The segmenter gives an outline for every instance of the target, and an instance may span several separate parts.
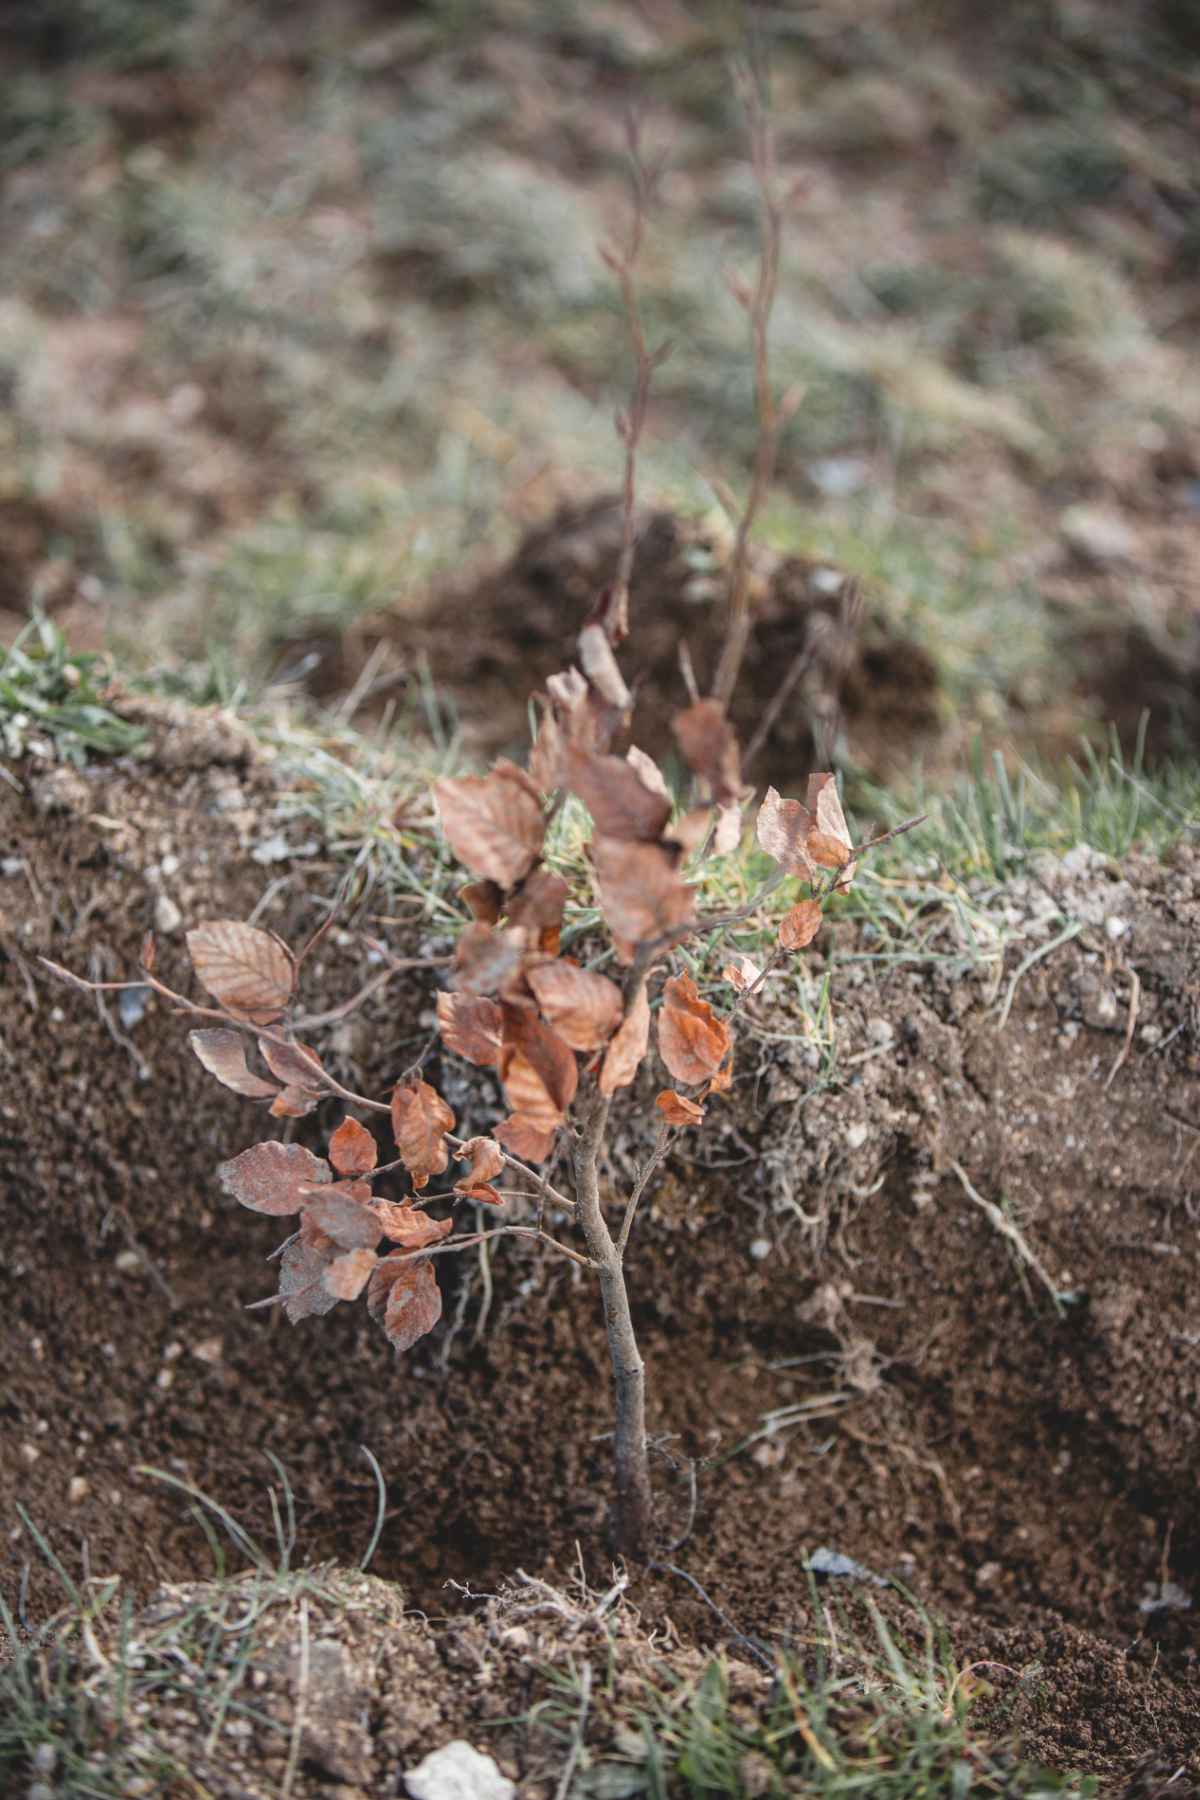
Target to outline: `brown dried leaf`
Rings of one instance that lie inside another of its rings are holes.
[[[679,1081],[689,1084],[703,1082],[713,1076],[731,1048],[732,1037],[728,1026],[700,996],[691,975],[685,972],[665,983],[664,1002],[658,1018],[658,1038],[659,1052],[670,1073]]]
[[[485,925],[495,925],[499,920],[504,892],[495,882],[485,880],[464,885],[459,891],[459,897],[471,913],[474,920]]]
[[[297,1240],[286,1247],[281,1258],[279,1288],[285,1314],[293,1324],[306,1317],[323,1315],[334,1308],[336,1297],[324,1286],[324,1275],[332,1259],[330,1252],[312,1244]]]
[[[548,1127],[517,1113],[493,1127],[493,1135],[511,1155],[529,1162],[544,1162],[551,1156],[560,1120]]]
[[[342,1192],[332,1191],[311,1200],[306,1210],[305,1220],[335,1243],[340,1249],[375,1248],[383,1234],[381,1223],[374,1209]]]
[[[544,823],[537,786],[512,762],[499,761],[487,776],[440,780],[434,783],[434,791],[446,839],[457,858],[474,873],[507,889],[528,874],[540,854],[544,833]]]
[[[538,950],[550,955],[557,955],[562,922],[569,891],[567,883],[560,877],[541,868],[529,876],[518,893],[509,902],[507,912],[508,926],[525,932],[529,943]]]
[[[626,760],[634,769],[646,787],[661,796],[667,803],[669,808],[673,803],[671,792],[658,766],[649,755],[636,746],[631,746],[626,753]]]
[[[685,760],[691,770],[707,783],[713,800],[723,805],[736,800],[741,790],[740,755],[735,733],[727,718],[724,705],[716,699],[700,699],[673,718],[672,729]]]
[[[399,1205],[389,1202],[377,1201],[373,1208],[384,1237],[408,1250],[423,1249],[448,1236],[454,1227],[453,1217],[435,1221],[423,1211],[408,1205]]]
[[[601,908],[611,930],[625,948],[664,936],[693,919],[696,890],[682,881],[678,873],[675,854],[662,846],[648,843],[635,843],[596,836],[591,847]]]
[[[503,1153],[494,1139],[488,1136],[477,1136],[463,1143],[454,1160],[471,1164],[468,1174],[455,1188],[460,1190],[464,1185],[490,1181],[502,1172],[505,1166]]]
[[[347,1116],[332,1134],[329,1144],[329,1158],[335,1170],[342,1175],[361,1175],[375,1168],[378,1161],[377,1145],[371,1132],[357,1120]]]
[[[185,939],[193,967],[202,985],[231,1015],[257,1026],[270,1025],[280,1018],[292,997],[295,981],[294,960],[285,946],[271,934],[236,920],[205,921],[188,932]]]
[[[560,959],[526,967],[526,978],[545,1019],[574,1051],[588,1052],[600,1048],[610,1037],[622,1015],[623,1005],[621,990],[609,979],[595,972],[584,970],[570,960]]]
[[[571,743],[565,750],[566,781],[569,787],[587,806],[599,835],[610,839],[657,841],[670,817],[670,798],[648,786],[636,767],[627,760],[616,756],[600,755]]]
[[[732,1057],[729,1062],[722,1065],[711,1078],[701,1097],[705,1098],[711,1094],[729,1091],[733,1084]]]
[[[815,865],[805,847],[809,833],[816,827],[816,817],[801,801],[782,798],[774,787],[769,787],[757,815],[756,828],[758,841],[762,849],[789,873],[810,877],[815,873]]]
[[[473,923],[461,932],[455,955],[455,985],[458,990],[469,993],[492,993],[510,983],[518,973],[525,948],[524,934],[520,930],[500,929]]]
[[[719,807],[716,830],[713,841],[713,849],[716,854],[723,855],[731,854],[739,848],[742,836],[743,822],[741,807],[735,802]]]
[[[624,714],[632,707],[632,698],[621,674],[607,636],[601,626],[588,623],[579,634],[578,644],[580,665],[591,683],[608,704]]]
[[[780,923],[778,935],[780,946],[787,951],[796,951],[804,948],[814,939],[821,927],[823,920],[822,908],[814,899],[806,899],[799,902],[791,908]]]
[[[414,1189],[426,1186],[431,1175],[443,1173],[448,1166],[449,1152],[444,1133],[454,1130],[455,1114],[431,1085],[417,1078],[398,1084],[393,1091],[391,1103],[392,1124],[398,1150],[412,1178]]]
[[[244,1040],[238,1032],[221,1029],[191,1031],[188,1035],[190,1047],[206,1069],[226,1087],[243,1096],[260,1099],[273,1097],[278,1091],[276,1084],[252,1073],[248,1067]]]
[[[299,1145],[268,1141],[253,1146],[220,1166],[216,1173],[227,1193],[241,1204],[253,1210],[277,1216],[296,1213],[308,1204],[311,1187],[331,1182],[330,1165]]]
[[[298,1118],[306,1116],[314,1110],[319,1103],[320,1095],[313,1089],[306,1087],[287,1087],[277,1093],[268,1111],[275,1117]]]
[[[502,1016],[499,1006],[489,999],[478,995],[440,992],[436,1001],[438,1026],[443,1042],[447,1048],[478,1066],[492,1066],[499,1062]]]
[[[746,992],[762,979],[762,970],[747,956],[737,955],[721,971],[722,977],[740,992]]]
[[[699,1124],[705,1116],[705,1109],[692,1100],[672,1090],[666,1090],[657,1095],[656,1106],[668,1124],[678,1127],[685,1127]]]
[[[713,810],[708,806],[691,810],[672,823],[664,834],[664,842],[677,846],[684,857],[690,856],[700,849],[708,838],[713,818]]]
[[[650,1009],[644,981],[607,1050],[599,1078],[600,1093],[609,1098],[617,1089],[628,1085],[632,1082],[648,1048],[650,1024]]]
[[[386,1334],[398,1353],[406,1351],[437,1324],[442,1312],[442,1297],[431,1263],[427,1260],[414,1261],[407,1255],[394,1254],[377,1261],[368,1285],[367,1304],[372,1316],[381,1321]]]
[[[818,866],[831,869],[843,869],[850,861],[850,851],[838,839],[818,830],[814,830],[809,833],[806,843],[807,852]]]
[[[324,1270],[323,1283],[326,1290],[337,1300],[354,1300],[369,1282],[378,1260],[373,1249],[363,1247],[351,1250],[333,1260]]]
[[[562,728],[552,712],[548,709],[543,712],[529,758],[529,773],[540,793],[548,797],[563,785],[563,761],[564,739]]]
[[[506,1002],[501,1005],[504,1017],[499,1073],[510,1107],[517,1113],[542,1130],[553,1130],[560,1124],[577,1090],[578,1068],[572,1049],[558,1034],[540,1020],[531,1005]]]
[[[307,1089],[319,1094],[324,1088],[324,1072],[316,1052],[298,1043],[280,1044],[261,1036],[258,1040],[259,1051],[271,1072],[288,1086]]]

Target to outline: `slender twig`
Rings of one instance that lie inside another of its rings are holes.
[[[782,236],[782,208],[776,193],[774,147],[763,83],[745,64],[734,72],[748,118],[752,167],[759,199],[761,246],[754,292],[734,291],[748,313],[751,329],[758,431],[750,488],[738,521],[730,574],[730,603],[728,628],[713,685],[713,696],[727,706],[732,697],[748,645],[751,626],[750,535],[772,482],[782,429],[799,405],[801,394],[793,390],[777,401],[771,386],[768,358],[768,330],[778,285]]]
[[[671,1127],[665,1124],[660,1127],[658,1138],[651,1154],[636,1177],[635,1184],[627,1201],[616,1244],[617,1254],[623,1260],[639,1202],[650,1179],[664,1160],[672,1138]]]
[[[1141,989],[1140,979],[1135,969],[1128,968],[1131,986],[1125,1032],[1121,1048],[1104,1083],[1104,1092],[1108,1092],[1129,1056],[1139,1012]]]
[[[642,155],[639,122],[632,112],[626,117],[626,132],[633,200],[633,212],[629,238],[623,251],[605,249],[601,255],[617,280],[635,367],[628,408],[617,413],[616,430],[625,450],[622,496],[622,532],[609,612],[609,637],[619,643],[629,632],[629,591],[635,551],[637,457],[646,421],[653,373],[670,351],[665,344],[652,351],[648,348],[636,290],[635,269],[642,248],[653,183]]]
[[[397,973],[412,969],[426,969],[448,966],[453,958],[432,958],[394,959],[388,967],[374,976],[350,998],[338,1005],[320,1013],[302,1015],[292,1021],[295,1031],[309,1030],[335,1023],[353,1013],[373,995],[388,984]]]
[[[996,1204],[986,1199],[974,1188],[962,1167],[954,1160],[949,1165],[967,1195],[985,1214],[996,1230],[1013,1245],[1019,1257],[1040,1279],[1050,1294],[1057,1313],[1063,1315],[1062,1296],[1047,1270],[1030,1247],[1019,1229]]]

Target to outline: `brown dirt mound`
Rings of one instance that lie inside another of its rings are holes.
[[[453,694],[468,737],[484,758],[528,743],[527,696],[551,674],[575,661],[578,632],[599,594],[615,574],[621,534],[620,502],[604,498],[566,507],[529,533],[511,560],[466,591],[441,595],[419,619],[385,617],[361,624],[349,639],[305,640],[300,648],[319,653],[315,688],[323,698],[347,691],[366,657],[383,640],[393,645],[405,669],[425,658],[438,687]],[[733,711],[743,744],[750,743],[793,663],[807,655],[807,666],[781,711],[752,773],[782,783],[827,758],[830,740],[844,727],[851,761],[880,780],[934,743],[941,721],[937,669],[925,650],[896,633],[870,603],[855,626],[846,623],[846,578],[836,568],[758,550],[755,565],[757,623]],[[674,751],[668,720],[687,701],[679,654],[686,647],[702,688],[712,677],[726,630],[729,544],[707,536],[703,526],[660,510],[641,515],[630,594],[641,678],[634,717],[634,739],[657,758]]]
[[[817,1031],[798,1000],[761,1003],[746,1019],[737,1086],[709,1130],[682,1144],[640,1221],[632,1285],[648,1368],[665,1532],[683,1529],[691,1458],[700,1500],[693,1532],[672,1557],[744,1631],[767,1637],[803,1627],[805,1553],[827,1545],[906,1585],[948,1618],[969,1653],[983,1634],[1036,1634],[1054,1645],[1057,1692],[1078,1697],[1055,1723],[1057,1758],[1114,1775],[1146,1755],[1150,1733],[1177,1767],[1194,1759],[1200,1724],[1194,1607],[1200,1585],[1195,1081],[1200,1053],[1200,853],[1115,869],[1086,852],[1043,864],[989,907],[1011,941],[981,961],[947,909],[924,920],[926,961],[839,962],[832,1038]],[[334,872],[311,859],[260,867],[252,849],[278,830],[270,772],[228,723],[179,716],[143,760],[76,771],[23,769],[24,792],[1,786],[4,1224],[12,1291],[0,1329],[6,1370],[0,1493],[10,1523],[19,1500],[69,1561],[84,1538],[92,1568],[144,1586],[206,1574],[207,1553],[178,1496],[139,1470],[146,1462],[198,1483],[269,1542],[267,1448],[291,1471],[305,1557],[354,1561],[369,1537],[374,1485],[357,1446],[370,1445],[388,1478],[389,1514],[374,1567],[426,1607],[444,1608],[450,1578],[487,1589],[514,1571],[568,1568],[577,1542],[591,1572],[604,1571],[608,1402],[599,1307],[575,1271],[505,1242],[489,1267],[443,1258],[448,1325],[401,1364],[357,1308],[297,1329],[243,1308],[271,1287],[264,1257],[280,1233],[217,1195],[214,1165],[264,1133],[243,1102],[219,1093],[186,1051],[183,1026],[152,1003],[138,1016],[46,984],[31,959],[38,952],[105,975],[130,967],[164,893],[186,918],[247,915],[272,883],[263,920],[294,941],[309,931]],[[367,1092],[382,1088],[427,1030],[429,992],[399,983],[324,1042],[334,1067]],[[699,1644],[723,1635],[712,1614],[675,1574],[637,1575],[637,1605]],[[329,1006],[359,984],[358,952],[330,942],[312,970],[305,1005]],[[486,1083],[431,1065],[466,1130],[486,1129],[498,1111]],[[1114,1709],[1101,1669],[1124,1670],[1151,1708]],[[34,1569],[30,1609],[57,1604],[53,1580]],[[647,1127],[637,1123],[613,1151],[623,1165],[638,1154]],[[7,1578],[15,1591],[28,1541],[15,1532]],[[163,968],[181,973],[183,948],[166,932]],[[836,927],[838,954],[873,948]],[[1053,949],[1065,918],[1078,934]]]

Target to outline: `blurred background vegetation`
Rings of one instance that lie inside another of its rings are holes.
[[[431,682],[469,721],[480,672],[461,646],[484,626],[497,633],[491,694],[507,686],[521,718],[528,667],[568,647],[595,560],[544,532],[516,587],[493,573],[564,507],[564,532],[617,485],[621,459],[611,420],[629,379],[624,326],[598,246],[628,230],[624,117],[637,108],[649,157],[664,165],[638,282],[650,334],[674,345],[656,383],[640,498],[682,520],[683,606],[718,607],[732,500],[744,488],[756,427],[746,321],[727,284],[754,271],[758,204],[729,63],[754,34],[770,77],[782,186],[793,188],[771,350],[778,384],[804,383],[760,536],[789,569],[865,583],[879,685],[894,691],[921,670],[920,731],[876,719],[869,754],[843,753],[892,786],[964,766],[971,746],[1050,765],[1114,723],[1129,753],[1149,711],[1149,754],[1192,757],[1200,717],[1200,372],[1195,355],[1200,277],[1200,14],[1192,0],[1022,0],[988,9],[964,0],[801,0],[752,8],[710,0],[430,0],[8,0],[0,33],[0,160],[6,274],[0,309],[0,642],[12,642],[36,605],[80,652],[112,651],[123,668],[165,671],[197,698],[277,696],[426,730]]]

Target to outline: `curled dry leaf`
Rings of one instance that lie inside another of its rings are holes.
[[[708,838],[713,820],[713,813],[710,807],[705,806],[691,810],[672,823],[664,834],[664,841],[677,846],[684,857],[690,856],[702,848]]]
[[[732,1046],[732,1037],[728,1026],[701,997],[690,974],[685,972],[665,983],[663,1004],[658,1021],[658,1041],[660,1054],[669,1071],[677,1080],[689,1084],[705,1081],[714,1075]]]
[[[661,845],[595,837],[591,851],[602,912],[621,949],[664,937],[693,919],[696,889],[683,882],[678,872],[676,855]],[[630,954],[622,954],[622,961],[632,961]]]
[[[368,1283],[367,1304],[372,1316],[381,1322],[386,1335],[399,1354],[406,1351],[437,1324],[442,1312],[442,1297],[432,1266],[427,1260],[413,1261],[406,1255],[395,1254],[377,1261]]]
[[[445,835],[455,856],[474,873],[507,889],[528,874],[540,854],[545,831],[538,787],[524,772],[510,762],[500,760],[486,777],[445,778],[434,783],[434,791]]]
[[[490,999],[472,994],[442,992],[437,995],[436,1006],[439,1032],[447,1048],[478,1066],[492,1066],[499,1062],[502,1019],[500,1007]]]
[[[311,1188],[331,1182],[330,1165],[299,1145],[268,1141],[254,1146],[219,1166],[217,1173],[223,1187],[236,1201],[252,1210],[277,1216],[296,1213],[308,1204]]]
[[[705,1115],[704,1108],[694,1101],[672,1090],[666,1090],[657,1095],[656,1106],[668,1124],[678,1127],[694,1126],[702,1121]]]
[[[459,897],[471,913],[474,921],[488,925],[496,925],[501,914],[503,891],[494,881],[483,880],[464,885],[459,891]]]
[[[306,1116],[313,1111],[320,1101],[320,1095],[316,1090],[306,1087],[287,1087],[277,1093],[269,1109],[272,1116],[279,1117],[297,1118]]]
[[[506,1002],[501,1006],[504,1018],[499,1074],[509,1103],[515,1113],[544,1132],[554,1130],[561,1123],[577,1089],[578,1069],[574,1054],[562,1038],[539,1019],[531,1004]]]
[[[454,1225],[453,1218],[434,1220],[423,1211],[410,1206],[377,1201],[372,1208],[383,1234],[387,1239],[409,1251],[426,1248],[449,1235]]]
[[[787,951],[795,951],[805,948],[815,938],[821,927],[823,920],[822,908],[816,900],[806,898],[793,906],[780,923],[778,935],[780,946]]]
[[[503,1197],[490,1185],[494,1177],[501,1173],[505,1165],[504,1155],[499,1144],[491,1137],[477,1136],[464,1143],[455,1159],[471,1163],[468,1174],[455,1184],[455,1192],[471,1199],[498,1206],[504,1204]]]
[[[658,766],[648,754],[636,746],[631,746],[626,753],[626,760],[635,770],[647,788],[661,796],[667,803],[669,808],[673,803],[671,792]]]
[[[274,935],[239,921],[221,920],[203,922],[187,933],[186,942],[195,973],[207,992],[234,1017],[257,1026],[271,1025],[281,1017],[291,999],[295,981],[295,966],[290,952]]]
[[[281,1258],[279,1288],[285,1314],[293,1324],[307,1317],[324,1315],[336,1305],[337,1297],[324,1286],[324,1275],[332,1260],[330,1250],[298,1240],[287,1245]]]
[[[276,1084],[252,1073],[248,1067],[244,1040],[238,1032],[222,1029],[192,1031],[188,1035],[189,1045],[204,1067],[226,1087],[243,1096],[260,1099],[274,1097],[278,1091]]]
[[[342,1249],[375,1248],[383,1234],[381,1221],[372,1207],[342,1192],[332,1191],[310,1200],[304,1219]]]
[[[455,954],[455,987],[461,991],[472,993],[491,993],[506,986],[518,973],[525,947],[524,932],[509,929],[503,930],[476,923],[465,928],[460,936]]]
[[[579,634],[578,647],[580,664],[589,681],[608,704],[622,713],[628,712],[632,705],[632,698],[621,674],[610,643],[602,627],[596,624],[587,624]]]
[[[378,1161],[377,1145],[371,1132],[357,1120],[347,1116],[332,1134],[329,1145],[329,1159],[337,1173],[344,1175],[361,1175],[375,1168]]]
[[[537,1163],[546,1161],[552,1153],[559,1123],[559,1119],[547,1127],[532,1119],[516,1114],[493,1127],[493,1135],[509,1154],[525,1161]]]
[[[563,764],[564,736],[558,720],[548,708],[542,714],[529,757],[529,775],[541,794],[548,797],[564,784]]]
[[[807,806],[814,815],[822,854],[818,855],[810,833],[809,848],[814,858],[824,866],[840,868],[843,872],[837,887],[844,889],[849,886],[854,876],[854,865],[851,859],[852,840],[842,806],[835,777],[829,772],[809,776],[806,795]]]
[[[706,1098],[711,1094],[729,1091],[732,1086],[732,1058],[716,1071],[708,1083],[701,1098]]]
[[[837,839],[819,830],[814,829],[810,832],[806,841],[806,848],[813,861],[820,867],[832,869],[842,869],[851,861],[850,850]]]
[[[442,1173],[448,1167],[449,1153],[445,1133],[454,1129],[456,1116],[433,1087],[418,1077],[394,1087],[391,1103],[391,1117],[397,1148],[411,1176],[414,1188],[419,1190],[427,1184],[431,1175]]]
[[[670,798],[647,784],[635,765],[619,756],[603,755],[570,743],[565,752],[566,783],[588,808],[599,836],[618,840],[657,841],[667,823],[671,811]]]
[[[722,977],[740,992],[746,992],[762,980],[763,972],[748,956],[736,955],[721,971]]]
[[[816,818],[809,808],[796,799],[783,799],[775,788],[769,786],[757,816],[756,831],[760,847],[789,873],[810,876],[815,873],[815,866],[805,847],[809,832],[816,827]]]
[[[707,783],[712,799],[723,806],[736,800],[741,789],[740,756],[735,734],[721,701],[709,698],[699,700],[673,718],[672,729],[685,760],[692,771]]]
[[[337,1300],[354,1300],[367,1284],[378,1262],[373,1248],[355,1248],[336,1258],[325,1267],[323,1274],[323,1284],[327,1292]]]
[[[258,1040],[259,1051],[270,1070],[289,1087],[305,1088],[318,1093],[324,1088],[324,1072],[316,1052],[298,1043],[278,1043],[261,1036]]]
[[[719,855],[731,854],[738,849],[741,842],[743,823],[741,807],[735,801],[718,808],[717,823],[713,841],[714,852]]]
[[[526,967],[526,978],[545,1019],[574,1051],[588,1052],[600,1048],[610,1037],[622,1015],[623,1005],[621,990],[607,977],[581,968],[571,961],[560,959]]]
[[[568,884],[560,877],[540,868],[533,872],[508,904],[507,913],[509,927],[524,931],[528,943],[538,951],[551,955],[557,955],[563,917],[569,893]]]
[[[621,1024],[608,1047],[599,1077],[599,1088],[602,1095],[609,1097],[619,1088],[627,1086],[632,1082],[648,1048],[651,1014],[644,981],[640,986]]]

